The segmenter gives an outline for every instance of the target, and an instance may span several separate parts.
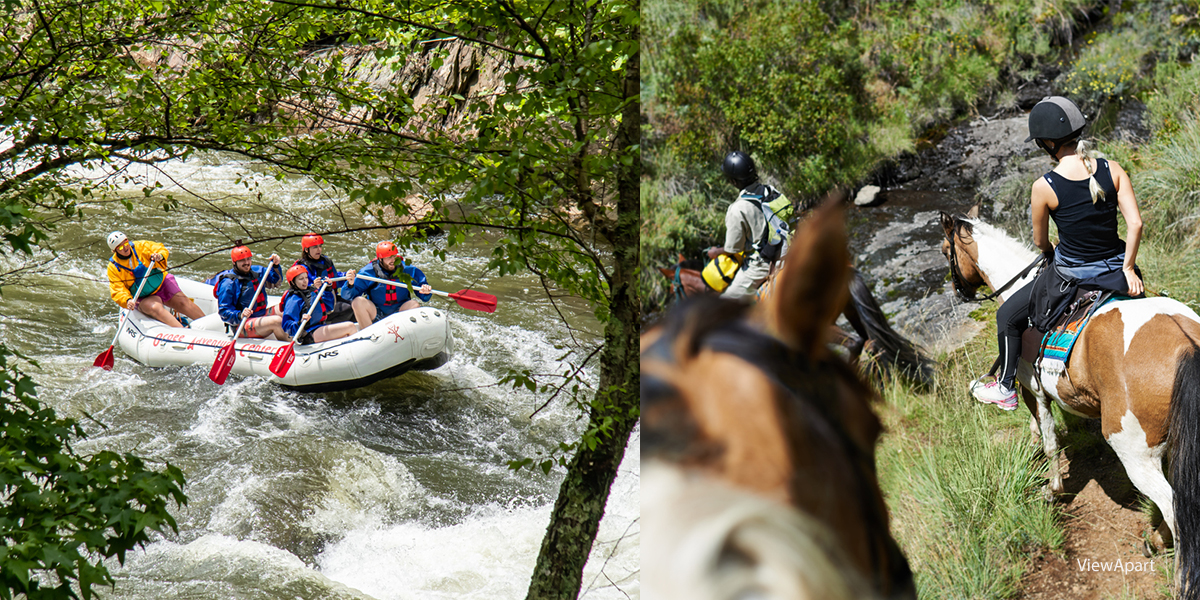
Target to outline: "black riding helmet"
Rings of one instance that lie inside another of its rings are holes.
[[[740,190],[758,181],[758,177],[754,162],[749,156],[740,151],[731,151],[725,158],[722,166],[722,170],[727,179]]]
[[[1029,137],[1026,138],[1026,142],[1033,140],[1054,158],[1059,150],[1064,145],[1080,137],[1082,130],[1086,125],[1086,119],[1075,103],[1065,97],[1057,96],[1050,96],[1037,103],[1031,111],[1028,118]]]

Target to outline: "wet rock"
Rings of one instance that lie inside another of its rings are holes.
[[[859,206],[873,206],[882,200],[880,194],[881,190],[880,186],[868,185],[859,190],[853,202]]]

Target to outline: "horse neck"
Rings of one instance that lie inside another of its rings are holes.
[[[1036,258],[1036,254],[1018,241],[1005,235],[993,227],[976,222],[975,235],[978,252],[977,265],[988,286],[994,290],[1007,283]],[[1005,300],[1035,278],[1036,273],[1032,270],[1001,294],[1001,298]]]

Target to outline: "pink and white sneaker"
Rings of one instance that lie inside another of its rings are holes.
[[[983,403],[994,404],[1000,408],[1007,411],[1011,411],[1017,409],[1017,395],[1015,390],[1009,389],[997,381],[994,381],[986,384],[976,383],[971,387],[971,392],[975,399]]]

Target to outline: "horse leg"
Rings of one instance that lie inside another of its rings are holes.
[[[1174,511],[1173,491],[1162,469],[1162,459],[1166,446],[1165,442],[1153,447],[1148,446],[1145,433],[1133,412],[1128,412],[1120,419],[1121,430],[1115,432],[1103,431],[1105,438],[1114,450],[1123,465],[1130,480],[1137,489],[1151,499],[1159,508],[1172,536],[1177,532]]]
[[[1062,473],[1057,436],[1055,430],[1055,423],[1049,397],[1044,393],[1033,393],[1027,384],[1022,383],[1020,387],[1023,399],[1033,416],[1031,426],[1035,439],[1040,434],[1044,454],[1048,462],[1048,484],[1043,490],[1043,498],[1048,502],[1053,501],[1055,495],[1063,492]],[[1029,381],[1027,377],[1020,377],[1022,370],[1027,368],[1027,364],[1022,361],[1018,368],[1018,380],[1023,381]]]

